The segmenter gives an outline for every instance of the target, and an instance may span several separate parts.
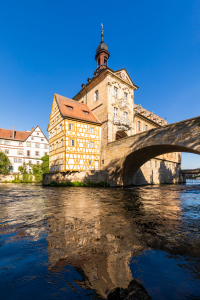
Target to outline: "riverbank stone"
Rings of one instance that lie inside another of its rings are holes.
[[[107,299],[108,300],[152,300],[151,296],[148,294],[146,290],[141,283],[140,284],[137,280],[133,279],[129,284],[127,289],[124,289],[119,287],[115,288],[109,292]]]

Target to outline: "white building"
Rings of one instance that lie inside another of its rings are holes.
[[[7,155],[11,162],[12,166],[10,171],[14,173],[18,173],[18,167],[24,163],[35,164],[39,164],[42,162],[40,158],[49,153],[49,145],[48,141],[46,137],[42,131],[39,126],[32,128],[32,131],[14,131],[14,125],[12,130],[4,129],[0,129],[0,151],[3,151]]]

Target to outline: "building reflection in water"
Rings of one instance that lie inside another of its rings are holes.
[[[130,260],[133,256],[137,256],[147,249],[153,247],[154,240],[155,235],[162,238],[163,230],[167,226],[168,230],[176,231],[180,226],[181,213],[180,202],[177,189],[168,189],[167,194],[163,188],[146,188],[148,187],[129,190],[115,189],[72,189],[58,188],[59,193],[53,194],[48,193],[47,202],[48,207],[51,207],[51,215],[48,219],[47,239],[48,243],[49,263],[49,271],[55,272],[70,264],[84,273],[84,282],[77,282],[81,287],[89,287],[105,298],[109,290],[117,286],[126,287],[131,280],[132,276],[129,264]]]

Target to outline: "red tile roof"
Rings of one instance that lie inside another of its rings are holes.
[[[161,124],[162,120],[163,121],[165,126],[166,125],[169,123],[165,120],[167,119],[164,119],[145,109],[139,105],[138,105],[134,103],[134,109],[136,112],[139,107],[140,109],[139,113],[142,114],[145,112],[146,112],[146,116],[149,120],[151,118],[151,114],[153,114],[152,122],[153,120],[155,123],[157,118],[159,124]]]
[[[63,117],[67,117],[82,120],[87,121],[89,122],[101,124],[101,123],[92,112],[86,104],[82,103],[79,102],[65,97],[57,94],[55,94],[55,97],[57,101],[60,111],[63,116]],[[72,107],[72,110],[71,110],[67,107]],[[84,113],[87,112],[88,114]]]
[[[14,131],[14,139],[19,140],[20,140],[24,141],[31,133],[30,131]],[[0,138],[9,139],[13,139],[13,131],[8,129],[4,129],[0,128]]]

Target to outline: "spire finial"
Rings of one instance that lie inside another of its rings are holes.
[[[101,23],[102,28],[101,33],[101,42],[105,42],[103,40],[104,31],[103,28],[103,24]]]

